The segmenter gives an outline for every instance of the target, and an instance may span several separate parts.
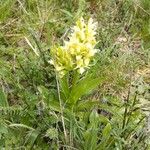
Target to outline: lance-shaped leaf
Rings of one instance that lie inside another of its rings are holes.
[[[83,79],[79,82],[78,83],[78,84],[74,86],[70,93],[70,97],[68,101],[70,104],[74,104],[83,96],[87,94],[88,94],[98,86],[104,79],[100,77],[94,78],[92,77],[94,76],[89,76],[91,77],[87,77]]]

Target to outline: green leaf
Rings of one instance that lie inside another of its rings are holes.
[[[110,123],[108,123],[104,128],[102,131],[102,135],[101,142],[97,145],[97,149],[100,150],[108,149],[105,147],[109,147],[110,141],[109,141],[111,133],[110,135],[110,133],[112,128]]]
[[[57,112],[61,112],[60,103],[57,101],[52,101],[49,106],[50,109]]]
[[[90,115],[89,118],[90,123],[94,125],[95,126],[96,126],[99,120],[99,116],[96,110],[93,110]]]
[[[78,82],[78,84],[76,84],[73,88],[70,93],[69,103],[71,104],[75,104],[79,99],[80,98],[84,95],[88,94],[98,86],[103,80],[103,79],[98,77],[98,78],[93,79],[92,75],[91,77],[87,77]]]
[[[3,107],[8,107],[8,104],[7,97],[4,92],[0,89],[0,106]]]
[[[108,138],[110,136],[110,132],[112,128],[111,129],[111,124],[109,122],[104,128],[102,132],[103,138]]]
[[[4,134],[8,132],[7,126],[1,123],[0,124],[0,134],[3,133],[4,133]]]
[[[25,144],[29,144],[30,146],[31,147],[32,147],[40,133],[38,130],[30,130],[26,137],[26,139]]]
[[[59,10],[64,13],[65,14],[67,14],[65,15],[71,18],[73,18],[73,16],[69,11],[62,9]]]
[[[108,118],[107,117],[100,114],[99,115],[100,122],[106,124],[110,122]]]
[[[93,107],[99,105],[99,101],[95,100],[94,101],[92,100],[91,102],[91,99],[89,100],[82,102],[84,101],[79,102],[77,107],[77,111],[89,110],[93,108],[95,108]]]
[[[55,98],[56,93],[55,89],[50,89],[50,90],[46,88],[43,86],[38,86],[38,90],[40,93],[40,94],[44,101],[44,104],[45,102],[47,106],[49,106],[51,102],[56,100],[56,96]]]
[[[60,84],[62,92],[67,100],[68,96],[69,98],[70,88],[69,90],[68,77],[67,79],[68,76],[67,75],[65,76],[61,79],[60,80]]]
[[[83,145],[84,149],[85,150],[95,150],[96,149],[97,141],[97,129],[91,128],[89,129],[84,133],[84,137],[85,141]]]

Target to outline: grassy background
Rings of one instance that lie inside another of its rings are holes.
[[[98,22],[97,37],[98,43],[96,47],[100,49],[100,53],[97,56],[97,63],[90,71],[96,73],[96,75],[106,79],[104,81],[92,94],[83,99],[96,99],[102,101],[106,99],[113,99],[124,102],[127,97],[129,89],[132,83],[133,92],[138,91],[139,96],[138,99],[142,104],[142,109],[148,109],[149,101],[149,93],[148,93],[150,81],[150,46],[149,42],[150,38],[150,4],[149,0],[65,0],[1,0],[0,3],[0,83],[0,98],[1,114],[4,122],[0,127],[0,145],[1,147],[21,149],[37,148],[42,149],[39,144],[43,143],[43,149],[47,149],[48,145],[51,144],[56,148],[56,140],[52,141],[47,138],[43,138],[43,133],[49,128],[42,124],[37,125],[37,122],[44,121],[37,114],[42,112],[41,105],[44,105],[42,101],[47,95],[50,99],[54,99],[53,91],[56,87],[56,85],[53,68],[47,62],[50,58],[50,50],[52,45],[63,42],[70,30],[70,28],[81,15],[87,20],[90,16],[91,17]],[[6,132],[5,126],[8,122],[17,123],[21,123],[34,128],[42,126],[42,130],[36,132],[30,137],[31,133],[26,135],[27,131],[23,129],[16,140],[15,137],[18,131],[13,131],[11,136],[3,136]],[[119,149],[137,148],[135,141],[133,146],[127,144],[127,147],[117,148]],[[28,108],[26,112],[32,116],[28,117],[19,117],[16,115],[24,116],[24,109]],[[51,124],[51,120],[56,119],[53,115],[52,118],[49,122],[49,116],[45,116],[44,120]],[[77,144],[71,146],[82,149],[82,144],[77,142]],[[35,142],[37,137],[40,137],[45,140],[38,143]],[[25,136],[25,141],[18,141],[21,136]],[[36,56],[35,51],[40,52],[40,57]],[[128,143],[129,138],[126,142],[122,142],[121,145],[126,145],[124,143]],[[47,90],[49,90],[50,94],[49,96]],[[4,102],[2,99],[8,100]],[[4,105],[7,108],[3,109]],[[139,150],[141,147],[139,143]]]
[[[17,78],[19,83],[21,76],[25,76],[34,82],[43,82],[38,80],[43,76],[43,73],[37,70],[42,68],[40,62],[37,58],[28,44],[26,39],[28,39],[33,47],[37,47],[34,37],[40,45],[41,49],[48,61],[49,57],[49,51],[51,46],[55,43],[60,42],[64,39],[70,28],[74,23],[76,19],[82,15],[86,18],[93,17],[98,23],[97,38],[100,42],[97,46],[101,51],[101,59],[99,59],[100,63],[97,70],[107,77],[108,77],[109,83],[114,84],[117,88],[123,85],[124,86],[128,80],[127,76],[131,76],[129,74],[136,73],[139,69],[142,73],[143,70],[147,71],[149,60],[149,48],[148,44],[149,34],[149,12],[148,7],[149,3],[148,0],[134,2],[134,1],[123,0],[119,1],[86,1],[82,0],[76,1],[54,1],[50,0],[42,1],[31,0],[23,1],[6,0],[1,2],[0,8],[1,12],[0,18],[1,22],[0,26],[1,30],[0,36],[1,56],[1,73],[4,78],[6,77],[10,80],[11,71],[13,76],[15,72],[21,73]],[[23,75],[17,67],[25,67]],[[33,73],[38,74],[36,78],[32,73]],[[120,83],[122,85],[117,85],[116,82]],[[34,63],[31,66],[30,63]],[[8,73],[8,76],[4,75]]]

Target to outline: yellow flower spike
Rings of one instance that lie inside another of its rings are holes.
[[[96,33],[96,23],[94,23],[92,18],[90,18],[86,24],[83,18],[81,17],[76,23],[76,25],[72,28],[72,32],[68,38],[69,39],[68,41],[64,41],[64,45],[62,46],[54,47],[52,50],[52,59],[53,60],[49,61],[55,68],[58,73],[59,73],[60,77],[63,77],[67,72],[76,69],[81,75],[84,71],[85,73],[86,68],[89,68],[91,60],[92,60],[97,50],[94,48],[97,42],[96,41],[95,35]]]

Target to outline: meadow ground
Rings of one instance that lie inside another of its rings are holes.
[[[150,0],[39,0],[1,0],[0,3],[0,149],[8,150],[12,149],[17,150],[27,150],[31,149],[42,150],[56,149],[83,150],[150,150],[150,63]],[[62,80],[57,76],[54,67],[48,63],[52,56],[51,52],[53,45],[63,45],[71,31],[71,28],[81,16],[87,21],[91,17],[97,24],[96,37],[97,41],[96,48],[100,50],[95,56],[94,64],[81,75],[77,75],[77,71],[70,71]]]

